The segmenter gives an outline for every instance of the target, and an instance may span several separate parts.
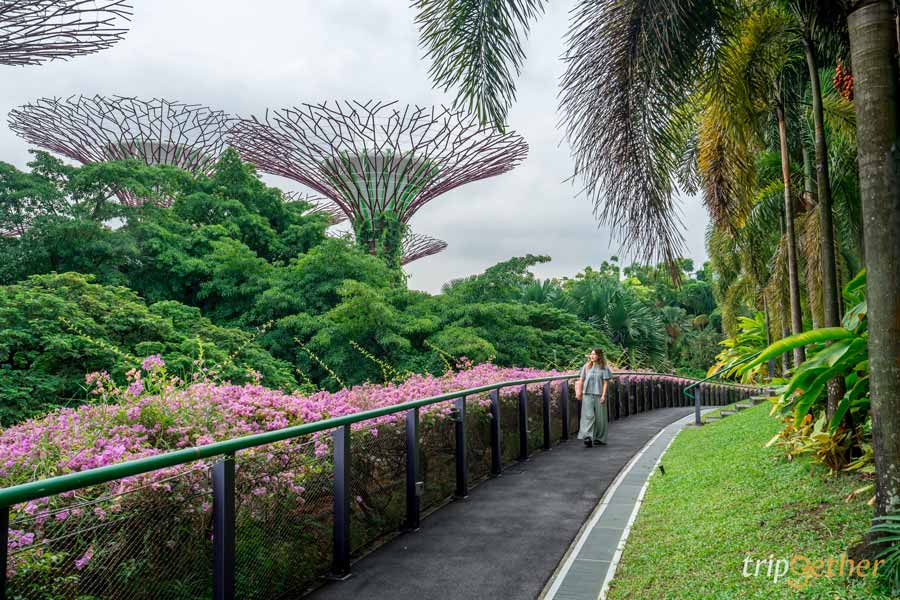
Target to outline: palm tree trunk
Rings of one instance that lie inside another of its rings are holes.
[[[877,476],[876,515],[883,515],[900,507],[900,359],[900,215],[900,116],[898,112],[898,85],[897,42],[894,29],[894,16],[890,0],[858,2],[847,17],[854,77],[860,188],[867,262],[868,340],[873,446]]]
[[[811,39],[804,37],[803,43],[810,79],[815,137],[815,151],[818,213],[821,235],[821,277],[824,327],[836,327],[840,325],[839,294],[837,283],[837,276],[831,189],[827,146],[824,123],[821,87],[815,49]],[[836,377],[828,382],[827,416],[830,421],[845,393],[845,385],[842,377]]]
[[[790,167],[790,159],[788,151],[787,134],[783,105],[780,100],[776,105],[775,109],[779,132],[782,168],[785,205],[785,221],[787,241],[788,257],[789,290],[791,321],[791,330],[793,335],[803,332],[802,313],[800,299],[799,278],[793,204],[791,196]],[[805,359],[804,347],[794,348],[794,366],[800,365]]]
[[[766,342],[767,346],[772,345],[770,318],[767,299],[764,293],[763,296],[765,321],[766,337]],[[774,378],[775,370],[775,365],[774,358],[770,358],[768,361],[768,376],[770,380]]]
[[[782,328],[782,339],[790,336],[790,331],[786,320],[784,316],[788,313],[787,307],[787,303],[783,301],[782,308],[783,309],[781,322]],[[792,367],[790,359],[790,353],[786,352],[781,355],[782,363],[782,377],[787,377],[787,373]]]
[[[804,174],[804,204],[808,207],[813,207],[816,203],[816,193],[814,187],[815,178],[813,176],[813,169],[812,162],[804,139],[801,146]]]

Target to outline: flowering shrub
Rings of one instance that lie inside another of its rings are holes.
[[[0,485],[6,486],[136,459],[174,450],[359,412],[501,381],[534,378],[555,374],[533,369],[501,368],[491,364],[464,364],[464,369],[441,376],[415,375],[400,384],[366,385],[334,392],[321,392],[305,396],[266,389],[258,384],[217,385],[200,373],[193,382],[183,382],[169,374],[160,355],[153,355],[127,374],[128,384],[119,387],[106,373],[92,373],[85,380],[92,390],[93,403],[76,408],[60,409],[42,418],[21,423],[0,433]],[[19,598],[117,598],[139,581],[150,597],[201,598],[206,591],[172,591],[197,572],[173,572],[173,560],[163,549],[178,549],[179,561],[192,569],[205,568],[211,530],[209,463],[198,461],[16,506],[12,510],[9,575],[13,589],[25,590]],[[284,568],[309,575],[319,564],[331,529],[320,524],[331,509],[327,495],[331,473],[330,435],[323,433],[238,452],[236,460],[239,519],[239,553],[245,558],[272,546],[271,531],[284,531],[295,560],[283,562]],[[399,439],[405,417],[402,411],[353,425],[354,445],[374,479],[389,471],[386,465],[395,459],[398,447],[359,440]],[[422,408],[423,446],[429,429],[439,429],[453,405],[450,401]],[[490,401],[486,394],[470,400],[485,411]],[[518,387],[503,389],[504,399],[518,396]],[[364,511],[367,500],[360,494],[356,501]],[[154,544],[141,537],[152,531]],[[270,569],[278,562],[265,557]],[[268,542],[247,546],[254,539]]]

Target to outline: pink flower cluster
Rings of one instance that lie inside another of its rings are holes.
[[[143,366],[152,374],[138,387],[139,377],[134,377],[127,393],[119,394],[114,401],[57,410],[44,417],[14,426],[0,433],[0,485],[6,486],[131,460],[170,451],[355,413],[496,382],[549,376],[556,373],[533,369],[503,368],[487,363],[442,376],[416,375],[402,383],[382,385],[366,384],[334,392],[320,392],[307,396],[283,393],[257,385],[220,385],[197,383],[184,386],[149,384],[163,364],[157,357],[148,357]],[[357,428],[376,431],[379,425],[403,419],[405,415],[398,413],[359,423]],[[453,408],[450,401],[423,408],[423,413],[445,415]],[[88,377],[88,381],[104,382],[106,378],[101,375]],[[508,388],[505,393],[513,396],[518,389]],[[478,399],[487,403],[487,395]]]

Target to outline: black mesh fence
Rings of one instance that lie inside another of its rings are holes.
[[[328,435],[325,431],[316,438],[311,437],[289,443],[281,442],[239,452],[235,458],[235,535],[236,551],[235,574],[236,597],[249,600],[292,597],[317,581],[330,567],[332,543],[333,485],[333,465]]]
[[[491,462],[491,403],[488,395],[467,397],[466,406],[466,431],[467,463],[470,482],[478,482],[490,476]]]
[[[500,444],[501,462],[504,467],[513,464],[518,460],[520,444],[519,437],[519,388],[505,388],[500,391]]]
[[[542,388],[539,384],[534,386],[528,386],[527,395],[527,420],[528,446],[529,454],[543,447],[543,401]]]
[[[23,512],[15,512],[10,524],[10,553],[8,565],[8,598],[12,600],[196,600],[210,598],[212,581],[212,491],[208,465],[196,463],[169,477],[158,477],[151,483],[133,485],[127,493],[91,497],[92,489],[82,489],[76,494],[53,498],[53,507],[33,510],[34,502]]]
[[[350,519],[351,553],[356,554],[386,534],[400,529],[405,518],[406,448],[405,418],[393,423],[382,424],[377,427],[363,427],[352,432],[351,442],[350,497],[351,514]]]
[[[421,412],[420,421],[420,465],[422,480],[424,484],[424,493],[421,499],[421,506],[423,510],[431,508],[444,502],[453,495],[455,487],[455,429],[453,420],[433,409]]]
[[[551,439],[552,443],[558,442],[562,436],[562,397],[561,386],[557,383],[550,385],[550,425]]]
[[[10,525],[9,600],[198,600],[212,597],[213,503],[211,472],[214,461],[200,461],[174,469],[147,474],[144,481],[124,481],[97,488],[53,498],[51,503],[14,507]],[[318,583],[331,568],[333,548],[334,457],[331,431],[241,451],[235,455],[235,595],[243,600],[294,598]],[[406,514],[406,413],[352,426],[350,446],[350,553],[355,556],[403,526]],[[455,421],[450,413],[453,401],[419,410],[420,479],[425,483],[420,505],[424,512],[451,499],[455,488]],[[491,403],[489,394],[467,397],[465,415],[467,459],[470,485],[491,476]],[[520,386],[499,391],[501,463],[515,464],[520,454]],[[533,453],[544,446],[543,386],[535,383],[526,393],[528,451]],[[558,443],[562,434],[562,388],[556,381],[549,386],[551,444]],[[570,385],[568,399],[569,437],[578,434],[579,404]]]

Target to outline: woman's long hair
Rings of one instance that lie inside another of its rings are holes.
[[[593,348],[592,352],[596,353],[598,357],[597,364],[602,368],[606,368],[607,366],[604,353],[602,349],[598,348]]]

